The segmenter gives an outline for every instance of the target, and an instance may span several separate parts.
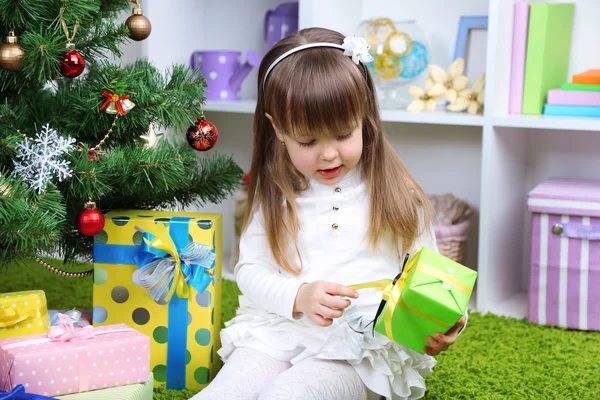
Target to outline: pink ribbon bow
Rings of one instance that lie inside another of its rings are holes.
[[[60,324],[52,327],[47,337],[53,341],[67,342],[75,339],[90,339],[95,337],[94,329],[91,325],[81,328],[76,329],[71,318],[65,314],[59,313],[58,317]]]

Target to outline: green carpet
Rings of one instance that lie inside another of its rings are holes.
[[[427,378],[428,391],[425,398],[430,400],[469,399],[485,400],[506,399],[600,399],[600,373],[598,369],[598,356],[600,352],[600,333],[573,331],[557,328],[539,326],[523,321],[476,313],[471,313],[468,328],[452,348],[438,357],[438,362],[433,375]],[[34,289],[45,289],[50,309],[63,309],[75,307],[79,309],[91,309],[92,303],[91,278],[81,279],[66,279],[53,275],[36,264],[22,264],[0,268],[0,292]],[[234,283],[224,280],[223,321],[228,320],[234,316],[239,291]],[[155,389],[154,399],[164,400],[187,399],[196,392]],[[88,269],[88,265],[82,265],[79,269]]]

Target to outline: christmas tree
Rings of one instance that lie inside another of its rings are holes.
[[[135,209],[182,208],[193,204],[218,203],[231,194],[242,180],[242,171],[230,156],[194,151],[210,148],[216,139],[216,128],[200,130],[200,125],[212,127],[202,116],[205,82],[201,74],[183,65],[174,65],[166,71],[159,71],[149,61],[141,59],[129,65],[120,65],[109,61],[111,55],[118,59],[122,54],[122,45],[131,40],[144,40],[151,31],[151,24],[145,17],[138,0],[0,0],[0,33],[5,40],[0,50],[0,265],[11,261],[58,252],[65,261],[89,259],[100,212],[115,209]],[[117,22],[123,12],[133,8],[132,16],[125,22]],[[160,131],[168,129],[177,133],[166,139]],[[189,138],[194,135],[201,142],[194,144]]]

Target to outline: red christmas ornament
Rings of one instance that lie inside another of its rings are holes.
[[[75,78],[83,72],[85,68],[85,61],[82,55],[78,51],[74,50],[69,50],[63,54],[60,65],[59,67],[62,75],[67,78]]]
[[[218,138],[218,132],[215,125],[201,117],[202,118],[196,120],[193,125],[188,128],[186,135],[187,140],[189,145],[196,150],[201,151],[206,151],[211,149],[216,145]]]
[[[105,220],[104,216],[96,207],[95,202],[87,202],[84,208],[79,215],[78,220],[78,228],[81,233],[87,236],[93,236],[99,233],[103,230],[105,224]]]

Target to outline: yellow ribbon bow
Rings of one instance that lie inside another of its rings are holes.
[[[30,318],[38,318],[44,315],[47,311],[46,307],[36,308],[38,309],[32,309],[22,312],[17,312],[14,308],[10,307],[6,307],[4,308],[0,308],[0,328],[4,328],[11,327],[17,324]]]

